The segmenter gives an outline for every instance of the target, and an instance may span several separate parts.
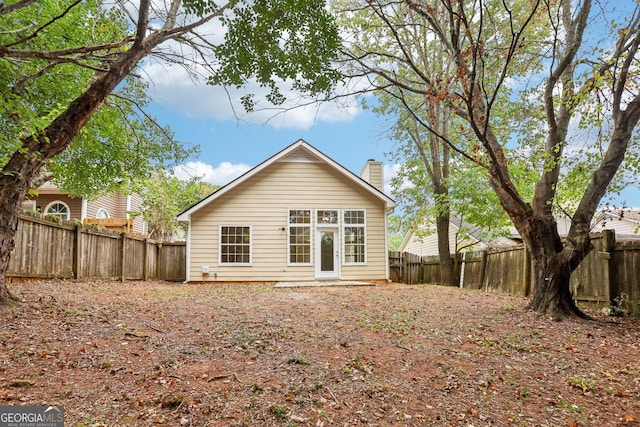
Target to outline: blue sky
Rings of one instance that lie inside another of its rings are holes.
[[[227,92],[221,88],[194,83],[180,67],[167,67],[161,64],[147,64],[145,70],[151,82],[151,96],[155,100],[149,112],[161,122],[171,127],[179,141],[189,144],[200,144],[201,156],[184,165],[182,176],[203,176],[205,181],[214,184],[223,185],[297,140],[302,138],[357,175],[368,158],[384,161],[384,174],[386,191],[390,194],[388,184],[398,167],[384,155],[393,150],[393,143],[384,136],[387,124],[371,112],[360,108],[358,100],[354,98],[346,98],[337,103],[328,103],[290,110],[284,113],[273,110],[261,110],[252,114],[246,114],[240,105],[240,97],[246,92],[259,93],[264,89],[256,87]],[[612,199],[613,203],[619,205],[625,200],[630,207],[640,207],[640,192],[637,185],[624,192],[621,197]]]
[[[151,97],[155,100],[150,111],[161,123],[170,125],[178,140],[186,143],[199,144],[201,148],[201,157],[185,165],[184,173],[203,177],[207,182],[222,185],[301,138],[309,143],[357,175],[368,158],[385,161],[387,181],[393,173],[393,167],[384,157],[384,153],[391,151],[391,143],[383,138],[384,126],[370,111],[363,111],[354,97],[348,97],[336,102],[291,109],[283,113],[281,109],[276,110],[271,106],[256,109],[256,113],[246,114],[239,100],[246,93],[266,94],[266,89],[253,85],[239,90],[227,90],[192,81],[184,69],[177,66],[169,67],[160,63],[146,63],[145,72],[150,82]],[[295,103],[300,103],[299,96],[282,88],[283,93]]]
[[[172,111],[169,106],[156,104],[151,111],[163,123],[169,124],[179,141],[200,145],[201,153],[199,159],[194,159],[185,166],[183,173],[202,176],[210,183],[222,185],[286,147],[299,139],[303,139],[357,175],[367,160],[371,158],[385,162],[385,177],[387,182],[394,172],[394,167],[383,154],[392,150],[392,143],[383,137],[384,126],[370,111],[361,111],[355,114],[345,112],[345,121],[318,121],[305,128],[297,127],[292,123],[290,127],[277,127],[269,123],[265,124],[257,119],[255,123],[240,122],[232,118],[219,120],[213,118],[188,116],[177,111]]]

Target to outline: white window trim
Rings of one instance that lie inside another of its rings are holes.
[[[109,213],[106,209],[102,208],[99,208],[96,213],[96,218],[103,219],[107,219],[111,218],[110,214]],[[100,217],[100,212],[104,212],[106,216],[104,217]]]
[[[317,227],[340,227],[342,220],[341,215],[342,217],[342,211],[338,208],[318,208],[313,211],[313,215],[314,225]],[[337,214],[337,223],[318,223],[318,211],[335,211]]]
[[[342,223],[340,229],[341,229],[342,239],[342,264],[346,266],[358,266],[367,265],[368,261],[368,245],[367,222],[367,213],[366,209],[354,208],[341,209],[343,210],[340,213]],[[364,262],[346,262],[347,253],[346,249],[347,243],[347,238],[345,228],[349,227],[359,227],[363,228],[365,241],[364,244]],[[344,220],[344,216],[346,211],[362,211],[364,214],[364,224],[347,224]]]
[[[220,224],[218,232],[218,265],[223,266],[252,266],[253,256],[253,232],[252,225],[244,224]],[[250,235],[249,250],[249,263],[239,262],[222,262],[222,227],[248,227]]]
[[[60,200],[55,200],[50,203],[45,207],[44,212],[45,215],[49,215],[53,216],[58,217],[63,220],[70,220],[71,218],[71,211],[68,204]],[[56,204],[60,204],[65,206],[67,210],[67,216],[68,217],[64,218],[60,215],[54,214],[49,214],[48,211],[51,206]]]
[[[286,232],[287,261],[287,266],[297,267],[302,266],[310,266],[314,265],[314,240],[313,233],[315,232],[314,221],[316,213],[314,209],[306,208],[289,208],[287,211],[286,221],[287,225]],[[291,262],[290,227],[304,227],[309,226],[309,246],[310,255],[308,263],[301,263],[303,262],[295,263]],[[290,219],[291,211],[309,211],[310,215],[310,220],[309,224],[291,224],[289,220]]]

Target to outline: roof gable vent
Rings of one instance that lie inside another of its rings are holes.
[[[285,162],[319,162],[320,160],[307,150],[303,148],[298,148],[279,160]]]

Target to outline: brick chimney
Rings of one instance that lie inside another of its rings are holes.
[[[383,174],[383,162],[374,160],[375,159],[369,159],[365,164],[362,169],[360,173],[360,177],[371,184],[380,191],[384,193]]]

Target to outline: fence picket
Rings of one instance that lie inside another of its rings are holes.
[[[615,234],[611,229],[592,235],[593,249],[573,273],[570,284],[572,293],[577,302],[584,305],[606,307],[612,305],[620,305],[631,314],[640,315],[640,240],[616,241]],[[460,287],[490,291],[496,291],[525,296],[531,295],[533,288],[531,259],[523,244],[510,247],[490,248],[479,251],[465,253],[459,260]],[[409,253],[392,252],[389,254],[390,276],[392,281],[414,284],[420,283],[435,284],[440,281],[439,264],[438,256],[422,257]]]
[[[73,278],[123,280],[139,280],[156,279],[176,281],[183,281],[186,277],[186,245],[182,243],[163,244],[125,233],[103,230],[66,221],[56,221],[33,215],[25,214],[20,216],[15,241],[15,246],[11,254],[7,276],[25,278]],[[171,247],[171,252],[164,256],[160,256],[160,246]]]

